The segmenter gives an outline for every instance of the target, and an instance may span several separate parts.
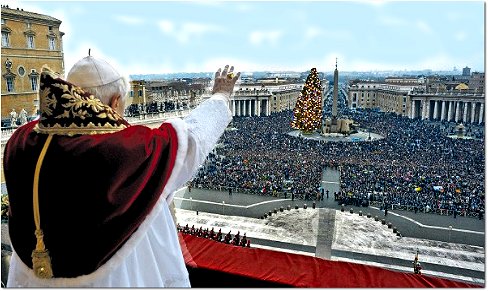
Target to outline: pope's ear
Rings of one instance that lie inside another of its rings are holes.
[[[121,102],[121,95],[114,95],[110,100],[109,105],[113,110],[117,110],[118,107],[120,102]]]

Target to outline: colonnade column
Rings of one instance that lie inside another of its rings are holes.
[[[479,119],[478,123],[480,124],[484,121],[483,116],[484,118],[484,104],[482,103],[481,102],[479,114]]]
[[[442,101],[441,112],[441,116],[440,120],[443,121],[445,120],[446,108],[446,101]]]
[[[415,110],[416,112],[415,104],[415,100],[412,100],[411,109],[411,119],[414,119],[415,117]]]
[[[464,107],[463,114],[463,122],[466,123],[467,123],[467,119],[468,107],[468,103],[464,102],[463,103]]]
[[[232,116],[236,116],[236,100],[232,100]]]
[[[422,102],[422,115],[421,119],[423,120],[427,119],[427,102],[428,101],[424,100]]]
[[[437,120],[438,116],[438,101],[436,101],[438,100],[434,101],[434,108],[433,119],[436,120]]]
[[[460,118],[460,101],[457,101],[456,104],[455,116],[455,120],[453,120],[457,123]]]
[[[475,121],[475,116],[476,102],[471,102],[471,114],[470,123],[474,123]]]
[[[453,102],[451,101],[448,102],[449,105],[448,110],[447,121],[450,122],[452,118],[453,110]]]

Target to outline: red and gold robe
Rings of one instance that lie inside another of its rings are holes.
[[[4,170],[9,198],[9,232],[14,252],[9,275],[9,286],[41,287],[54,286],[77,287],[138,287],[189,286],[188,276],[181,253],[176,231],[168,207],[176,190],[191,178],[213,147],[231,119],[225,96],[215,95],[195,109],[187,118],[170,120],[155,129],[139,126],[131,126],[107,106],[81,89],[45,71],[41,75],[40,97],[42,114],[40,120],[31,122],[17,129],[7,143],[4,156]],[[41,227],[44,233],[44,242],[50,253],[54,279],[39,279],[33,274],[31,254],[36,244],[32,196],[34,169],[48,134],[54,134],[42,163],[39,178],[39,207]]]

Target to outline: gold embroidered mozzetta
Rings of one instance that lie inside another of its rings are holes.
[[[85,91],[81,88],[64,80],[60,79],[57,75],[48,68],[44,67],[40,77],[40,88],[39,95],[41,115],[40,121],[34,130],[39,133],[66,135],[70,136],[80,134],[96,134],[111,133],[126,128],[128,124],[120,115],[109,106],[102,103],[99,99]]]

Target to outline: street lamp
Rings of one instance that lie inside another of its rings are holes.
[[[192,197],[190,197],[190,205],[191,211],[193,211],[192,204]]]
[[[224,215],[224,211],[225,201],[222,201],[222,215]]]

